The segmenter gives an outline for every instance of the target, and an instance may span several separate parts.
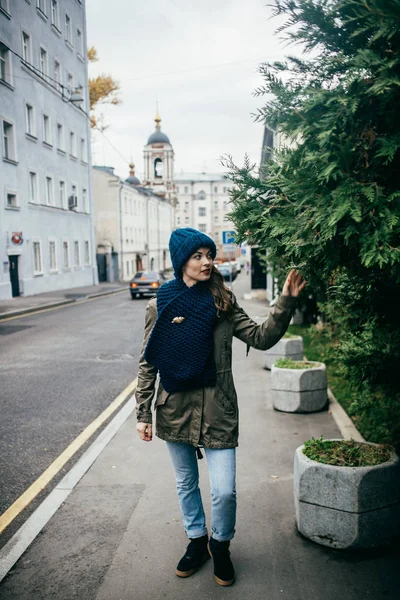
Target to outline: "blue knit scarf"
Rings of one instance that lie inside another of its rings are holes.
[[[165,282],[158,291],[157,300],[158,317],[150,336],[144,355],[146,361],[156,367],[159,372],[162,385],[166,391],[170,393],[209,386],[214,386],[216,382],[216,369],[213,357],[213,329],[215,324],[217,312],[212,295],[207,286],[200,282],[190,287],[186,286],[181,278]],[[181,322],[172,322],[177,317],[185,317]]]

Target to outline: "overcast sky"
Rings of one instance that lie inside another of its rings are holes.
[[[282,58],[288,51],[274,33],[279,22],[270,18],[272,10],[265,5],[267,0],[185,0],[87,0],[88,44],[97,47],[99,61],[90,66],[90,75],[94,76],[100,72],[109,73],[120,82],[122,105],[101,108],[109,128],[104,132],[109,142],[96,133],[93,148],[93,163],[114,166],[121,177],[128,176],[128,163],[131,157],[136,165],[136,174],[140,177],[143,171],[143,148],[155,127],[154,120],[157,97],[162,119],[161,128],[169,137],[175,152],[175,172],[224,172],[218,160],[222,154],[231,154],[236,162],[241,163],[246,152],[255,163],[260,161],[263,126],[253,121],[251,113],[263,104],[263,98],[253,98],[252,93],[263,81],[256,69],[262,61]]]

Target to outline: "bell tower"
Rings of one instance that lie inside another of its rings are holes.
[[[168,136],[161,131],[161,118],[159,115],[158,104],[155,119],[155,131],[150,136],[144,149],[144,184],[152,188],[155,193],[162,196],[171,202],[174,195],[174,152]]]

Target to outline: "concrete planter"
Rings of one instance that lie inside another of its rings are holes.
[[[325,464],[309,459],[302,453],[303,446],[296,449],[294,467],[294,491],[296,522],[299,532],[318,544],[338,549],[355,548],[370,548],[388,544],[400,535],[400,461],[394,452],[389,461],[379,465],[367,467],[344,467]]]
[[[264,368],[270,370],[275,362],[280,358],[289,358],[293,360],[303,360],[304,354],[303,343],[303,339],[300,335],[292,338],[283,338],[274,346],[264,352]]]
[[[326,368],[323,363],[313,363],[315,366],[311,368],[299,369],[281,368],[273,366],[271,370],[271,385],[272,389],[273,405],[276,410],[287,412],[314,412],[323,409],[327,403],[327,379]]]
[[[294,314],[290,322],[290,324],[295,325],[300,325],[304,323],[304,313],[298,309],[296,309]]]

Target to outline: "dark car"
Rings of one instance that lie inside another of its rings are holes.
[[[232,264],[227,263],[223,263],[216,265],[216,266],[220,272],[223,277],[225,281],[235,280],[237,275],[236,269],[234,269]]]
[[[130,283],[130,291],[132,299],[136,298],[137,296],[142,297],[146,294],[150,294],[152,295],[156,294],[159,288],[166,280],[166,279],[162,273],[158,271],[143,271],[135,274]]]

